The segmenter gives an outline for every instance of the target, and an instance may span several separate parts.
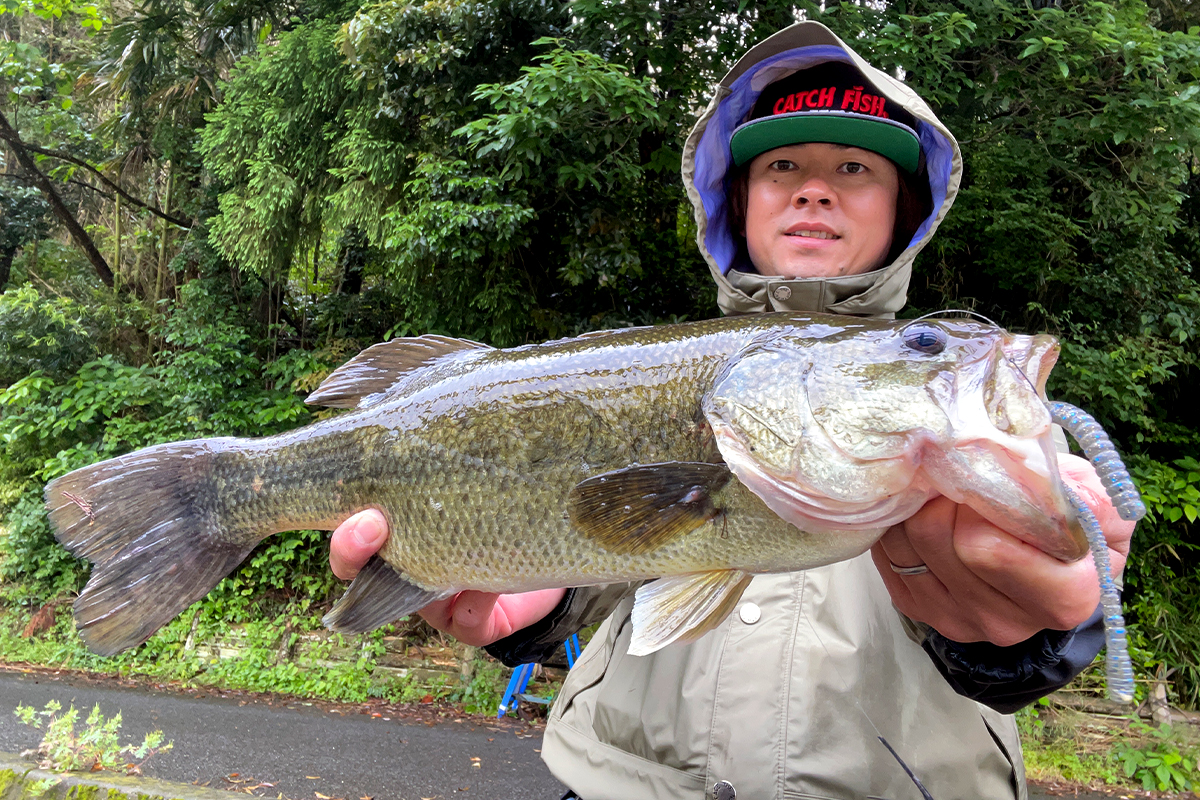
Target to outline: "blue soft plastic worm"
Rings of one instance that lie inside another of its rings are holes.
[[[1088,540],[1100,579],[1101,597],[1106,645],[1105,671],[1109,698],[1124,703],[1133,702],[1134,680],[1121,604],[1120,591],[1112,578],[1107,544],[1097,520],[1091,510],[1070,488],[1064,487],[1068,499],[1075,508]]]
[[[1048,406],[1054,420],[1076,439],[1085,456],[1094,466],[1101,481],[1121,518],[1130,521],[1140,520],[1146,514],[1146,509],[1132,480],[1108,436],[1095,419],[1077,407],[1061,402],[1050,402]]]
[[[1106,639],[1106,678],[1109,698],[1127,703],[1133,701],[1134,681],[1121,605],[1120,592],[1112,578],[1107,544],[1097,519],[1088,506],[1069,488],[1064,486],[1067,497],[1074,507],[1089,542],[1099,577]],[[1053,402],[1048,404],[1054,420],[1073,436],[1095,468],[1119,515],[1126,520],[1139,520],[1145,515],[1146,509],[1134,484],[1107,435],[1092,417],[1078,408],[1062,402]]]

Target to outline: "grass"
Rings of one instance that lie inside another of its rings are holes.
[[[1136,718],[1096,715],[1054,706],[1045,700],[1018,713],[1017,718],[1022,740],[1027,775],[1031,780],[1093,788],[1131,789],[1179,793],[1200,789],[1200,771],[1196,768],[1200,754],[1200,733],[1189,725],[1153,727]]]
[[[67,606],[62,609],[51,628],[33,637],[22,636],[30,611],[10,607],[0,614],[0,663],[19,663],[178,684],[184,687],[203,686],[224,689],[277,692],[304,698],[356,703],[377,697],[392,703],[448,703],[467,713],[495,715],[510,671],[477,649],[470,649],[474,662],[467,678],[462,677],[460,666],[464,651],[416,618],[349,640],[320,628],[319,614],[305,608],[305,615],[281,613],[270,619],[249,620],[234,626],[216,622],[222,615],[202,602],[197,610],[189,610],[140,647],[109,659],[91,654],[79,638]],[[386,669],[382,664],[395,662],[400,653],[403,669]],[[238,648],[224,657],[213,644]],[[547,686],[535,687],[536,694],[548,693]],[[194,615],[202,617],[193,629]],[[297,643],[299,634],[308,637]]]

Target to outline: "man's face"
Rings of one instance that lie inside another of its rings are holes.
[[[899,180],[896,166],[887,158],[860,148],[824,143],[808,143],[777,148],[760,155],[750,163],[745,232],[750,258],[760,274],[794,278],[827,277],[864,273],[880,267],[891,246]]]

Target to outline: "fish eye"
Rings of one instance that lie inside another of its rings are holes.
[[[903,333],[904,342],[906,346],[919,352],[933,355],[943,351],[947,343],[947,334],[940,328],[924,325],[914,325],[906,328]]]

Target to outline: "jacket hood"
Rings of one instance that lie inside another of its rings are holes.
[[[891,317],[905,305],[913,260],[935,231],[957,195],[963,165],[957,142],[926,103],[905,84],[868,64],[826,27],[817,22],[801,22],[780,31],[748,50],[717,87],[713,98],[689,135],[683,151],[682,177],[695,211],[698,244],[718,287],[718,304],[725,315],[787,310]],[[727,175],[734,166],[729,143],[734,129],[743,122],[766,86],[795,72],[828,61],[841,61],[857,67],[879,92],[914,116],[930,182],[933,210],[914,235],[910,243],[893,262],[870,273],[828,278],[793,279],[760,275],[747,264],[735,263],[739,257],[738,239],[730,229],[727,196]]]

